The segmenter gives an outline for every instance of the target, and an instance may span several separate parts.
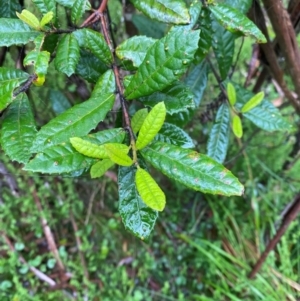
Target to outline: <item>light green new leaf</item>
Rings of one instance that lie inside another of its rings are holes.
[[[86,44],[84,47],[89,49],[92,53],[102,61],[109,65],[113,62],[113,59],[112,54],[109,47],[105,41],[103,35],[95,31],[88,29],[83,29],[82,31],[84,34]]]
[[[223,3],[219,3],[215,5],[210,5],[209,8],[219,22],[228,30],[234,32],[240,32],[244,35],[253,37],[259,43],[266,43],[267,41],[265,37],[255,24],[250,20],[242,13],[238,10]]]
[[[112,167],[115,163],[113,162],[109,159],[105,159],[96,163],[91,167],[90,174],[92,179],[94,178],[98,178],[105,174],[106,171]]]
[[[50,22],[51,22],[52,18],[53,20],[54,15],[53,11],[49,11],[51,12],[46,13],[42,18],[40,22],[40,27],[42,28]]]
[[[248,119],[258,127],[262,129],[270,132],[278,130],[283,131],[288,131],[292,129],[292,125],[287,122],[283,117],[280,112],[272,103],[265,99],[260,103],[260,104],[249,111],[243,114],[243,118],[244,117]],[[240,111],[245,103],[255,95],[253,93],[242,87],[238,85],[234,84],[237,95],[237,97],[239,100],[236,104],[236,108]]]
[[[100,97],[92,98],[84,102],[74,106],[50,121],[48,124],[44,125],[38,133],[32,147],[32,152],[40,152],[49,147],[70,140],[68,139],[75,136],[79,137],[87,134],[96,127],[98,123],[104,119],[108,111],[112,109],[115,97],[115,94],[105,94]]]
[[[103,145],[106,150],[110,160],[119,165],[124,166],[131,166],[133,163],[133,161],[127,154],[129,150],[129,148],[127,145],[116,143],[109,143]]]
[[[186,24],[190,22],[190,18],[188,10],[184,1],[180,0],[142,0],[144,1],[136,0],[130,0],[136,8],[142,12],[147,16],[152,19],[165,23],[178,24]]]
[[[16,18],[16,11],[21,11],[21,7],[20,2],[19,0],[10,0],[5,2],[1,5],[0,6],[0,18]]]
[[[70,137],[70,142],[75,149],[80,153],[88,157],[102,159],[110,158],[109,157],[106,150],[103,145],[98,145],[90,142],[78,137],[72,137],[71,139]]]
[[[86,0],[75,0],[72,7],[71,16],[71,20],[73,24],[77,24],[78,22],[81,18],[84,12],[85,12]]]
[[[154,210],[161,211],[163,211],[164,208],[166,203],[166,198],[164,193],[160,188],[156,182],[149,173],[145,170],[141,168],[138,168],[136,172],[135,179],[135,181],[138,192],[142,199],[145,204],[150,208]]]
[[[207,146],[207,155],[218,162],[223,163],[226,157],[228,147],[229,143],[230,131],[230,112],[227,104],[223,103],[218,110],[215,122],[213,126],[209,135],[209,138]]]
[[[26,73],[21,70],[17,69],[12,69],[4,67],[0,67],[0,112],[4,109],[12,102],[13,98],[13,93],[14,89],[24,82],[29,78],[29,74]]]
[[[21,20],[17,19],[11,19],[1,18],[0,21],[0,47],[6,46],[8,47],[12,45],[25,44],[29,42],[34,40],[39,34],[40,36],[40,32],[33,29]]]
[[[162,91],[154,93],[148,96],[144,97],[139,100],[147,106],[153,107],[160,102],[164,102],[166,109],[168,114],[172,115],[180,112],[185,111],[190,108],[191,109],[195,109],[194,95],[187,85],[181,82],[175,82],[172,86],[168,87]]]
[[[37,30],[41,29],[40,28],[40,23],[36,16],[29,11],[25,9],[23,10],[22,10],[21,14],[17,12],[16,13],[17,17],[21,20],[27,24],[31,27]]]
[[[88,141],[98,145],[101,145],[109,143],[122,143],[125,138],[125,133],[124,129],[120,128],[113,128],[115,129],[111,129],[105,130],[91,134],[87,136],[82,136],[81,138]]]
[[[27,163],[23,169],[29,171],[47,173],[51,174],[54,173],[68,173],[76,171],[83,169],[87,169],[96,162],[96,160],[85,156],[76,151],[69,142],[47,148],[42,153],[38,153],[32,160]]]
[[[128,100],[152,94],[153,92],[160,91],[170,85],[186,71],[189,65],[194,58],[194,54],[198,46],[199,31],[188,31],[176,29],[168,33],[168,35],[154,43],[149,49],[142,63],[139,67],[125,91],[125,95]]]
[[[136,147],[138,150],[143,148],[149,144],[160,130],[164,122],[166,115],[166,110],[165,106],[163,102],[161,102],[156,105],[153,108],[149,113],[145,119],[143,123],[139,132],[139,135],[136,142]]]
[[[116,48],[116,55],[122,60],[128,60],[132,61],[134,67],[139,67],[140,65],[144,59],[148,50],[156,41],[155,39],[144,36],[135,36],[126,40],[122,43]]]
[[[206,193],[218,194],[227,196],[234,195],[242,195],[244,191],[244,187],[233,174],[222,165],[205,155],[186,149],[161,142],[154,142],[146,148],[141,151],[142,154],[145,159],[164,174],[170,178],[192,189]]]
[[[195,146],[191,137],[183,130],[175,125],[168,123],[164,123],[161,129],[157,135],[155,136],[155,140],[175,145],[179,146],[183,148],[191,148],[195,147]]]
[[[237,138],[242,138],[243,134],[243,129],[241,120],[239,116],[238,115],[234,115],[232,121],[232,130],[234,134]]]
[[[234,106],[236,102],[236,92],[234,87],[229,81],[227,84],[227,90],[226,88],[227,94],[227,95],[229,102],[232,106]]]
[[[260,92],[256,94],[241,108],[241,112],[244,113],[245,113],[251,110],[257,106],[263,101],[264,97],[264,92]]]
[[[140,129],[142,125],[148,114],[148,112],[147,108],[143,108],[143,109],[138,110],[133,116],[131,120],[131,126],[134,134],[136,134]]]
[[[78,61],[79,61],[80,51],[78,42],[76,38],[73,34],[67,34],[60,40],[57,48],[56,55],[54,63],[57,70],[64,73],[68,76],[71,76],[75,71]]]
[[[219,67],[221,78],[224,79],[226,78],[230,69],[232,65],[234,53],[234,49],[235,37],[232,33],[228,31],[220,25],[217,21],[213,21],[212,24],[213,32],[214,30],[212,44],[213,48]]]
[[[158,216],[158,212],[153,210],[147,206],[142,200],[139,194],[138,194],[135,182],[135,178],[136,170],[135,166],[128,167],[124,167],[120,166],[118,174],[119,210],[122,220],[126,229],[130,231],[135,235],[142,239],[148,238],[150,234],[154,227],[156,220]]]
[[[56,11],[56,1],[54,0],[32,0],[32,1],[38,8],[41,12],[42,14],[46,14],[51,11],[52,11],[55,17]]]
[[[5,153],[9,156],[11,160],[17,161],[20,163],[27,163],[31,155],[30,148],[37,132],[34,119],[33,113],[28,99],[26,93],[20,93],[6,111],[4,117],[2,121],[1,138],[1,145]]]

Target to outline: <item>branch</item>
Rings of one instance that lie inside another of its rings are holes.
[[[33,82],[33,81],[37,79],[37,75],[35,74],[31,75],[30,75],[29,79],[24,83],[24,85],[20,87],[17,91],[13,93],[13,97],[15,97],[22,93],[22,92],[26,92],[30,87]]]

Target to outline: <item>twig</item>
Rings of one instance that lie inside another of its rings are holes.
[[[26,82],[25,82],[23,86],[20,87],[17,91],[13,93],[13,97],[15,97],[22,93],[22,92],[26,92],[30,87],[33,81],[37,79],[37,75],[35,74],[31,75],[30,76]]]
[[[282,222],[281,226],[274,237],[269,243],[265,250],[257,262],[248,276],[249,280],[250,279],[254,278],[257,273],[258,273],[266,259],[268,255],[276,246],[279,241],[286,231],[291,222],[296,219],[300,211],[300,195],[297,195],[295,199],[294,205],[292,206],[286,214]]]
[[[244,42],[244,36],[242,39],[241,45],[240,45],[238,53],[233,67],[231,72],[229,76],[230,79],[234,73],[237,66],[237,62],[238,63],[242,48],[243,48]]]

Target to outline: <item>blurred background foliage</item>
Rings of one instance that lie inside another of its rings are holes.
[[[181,300],[202,301],[244,300],[251,301],[262,300],[267,301],[300,300],[300,225],[299,218],[292,223],[277,246],[269,255],[261,270],[252,281],[247,277],[251,269],[280,225],[281,219],[286,209],[300,189],[299,130],[299,119],[290,107],[284,106],[282,111],[295,126],[294,134],[263,132],[244,120],[244,137],[242,146],[232,137],[225,165],[245,184],[246,190],[244,197],[226,197],[206,195],[186,189],[182,186],[153,171],[156,178],[164,189],[168,201],[166,209],[160,216],[150,241],[142,241],[125,231],[118,212],[118,196],[115,170],[106,177],[91,181],[88,176],[72,177],[37,175],[22,171],[21,166],[10,162],[0,151],[0,300],[27,301],[51,300],[134,301],[177,301]],[[88,56],[78,66],[80,76],[66,77],[58,72],[50,65],[45,89],[34,87],[29,91],[37,117],[41,125],[70,106],[88,98],[93,80],[101,73],[101,64],[87,64]],[[115,37],[118,42],[137,33],[159,38],[168,30],[165,25],[152,21],[134,11],[132,5],[121,6],[126,1],[111,0],[109,4]],[[207,141],[212,122],[203,121],[203,115],[215,116],[215,110],[208,105],[218,96],[219,90],[213,76],[209,73],[209,81],[199,108],[185,128],[195,142],[197,151],[205,153]],[[236,66],[233,81],[244,84],[252,51],[252,39],[237,40],[235,47],[235,58]],[[3,66],[15,66],[20,54],[18,47],[11,47],[6,54]],[[263,88],[268,98],[276,104],[283,101],[271,82],[267,82]],[[60,20],[67,26],[68,15],[59,7]],[[117,112],[111,112],[109,118],[110,123],[115,120]],[[31,1],[26,0],[25,5],[34,11]],[[97,7],[98,1],[93,1],[93,7]],[[108,123],[99,126],[109,127]]]

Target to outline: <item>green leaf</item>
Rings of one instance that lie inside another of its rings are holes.
[[[164,193],[149,173],[145,170],[141,168],[138,168],[136,172],[135,179],[135,181],[138,192],[142,199],[145,204],[150,208],[154,210],[161,211],[164,209],[166,202],[165,194]]]
[[[244,113],[245,113],[251,110],[260,104],[264,98],[264,92],[260,92],[256,94],[241,108],[241,112]]]
[[[24,66],[33,65],[34,67],[34,71],[35,73],[38,77],[37,81],[42,78],[42,83],[43,85],[45,78],[46,73],[47,75],[48,66],[50,58],[50,53],[46,51],[41,51],[41,50],[45,37],[44,35],[39,35],[34,41],[35,45],[36,43],[36,48],[28,53],[24,59],[24,63],[23,61]]]
[[[49,11],[49,12],[45,14],[42,18],[40,22],[40,27],[42,28],[50,22],[51,22],[52,18],[53,20],[54,15],[53,11]]]
[[[99,33],[95,31],[88,29],[84,29],[82,30],[85,36],[85,40],[86,44],[85,47],[89,49],[92,53],[102,61],[107,64],[110,65],[113,61],[113,59],[112,54],[102,34]]]
[[[106,150],[103,145],[98,145],[90,142],[78,137],[72,137],[71,139],[70,137],[70,142],[75,149],[80,153],[88,157],[100,159],[105,159],[109,158],[109,157]]]
[[[59,91],[50,89],[49,97],[51,104],[52,108],[56,115],[58,115],[62,113],[71,107],[71,105],[69,101],[63,93]]]
[[[212,21],[211,14],[210,10],[206,7],[202,7],[202,9],[200,15],[199,23],[200,27],[200,37],[199,41],[198,48],[195,54],[197,61],[202,61],[207,55],[211,46],[212,46],[213,33],[212,28]]]
[[[17,19],[9,19],[4,18],[0,19],[0,47],[5,46],[10,47],[8,46],[19,44],[26,44],[29,42],[34,40],[40,33],[39,31],[35,31],[35,30],[31,28],[21,20]]]
[[[126,40],[122,43],[116,48],[116,55],[122,60],[126,59],[132,61],[134,67],[139,67],[142,62],[144,59],[149,48],[150,47],[154,44],[156,40],[155,39],[144,36],[135,36]]]
[[[148,114],[148,112],[147,108],[143,108],[143,109],[138,110],[133,116],[131,120],[131,126],[134,134],[136,134],[140,129],[142,125]]]
[[[76,38],[73,34],[67,34],[60,40],[57,48],[56,55],[54,63],[57,70],[64,73],[68,76],[71,76],[75,71],[79,58],[80,54],[79,49],[80,51],[78,42]]]
[[[187,86],[189,86],[194,95],[194,101],[197,107],[200,105],[203,95],[204,92],[207,86],[208,67],[208,63],[204,60],[203,62],[194,67],[188,74],[184,81]]]
[[[95,56],[91,53],[82,49],[80,51],[80,56],[78,64],[77,64],[75,73],[79,75],[89,82],[94,83],[98,80],[101,75],[107,70],[107,66]]]
[[[30,161],[25,165],[23,169],[29,171],[35,172],[50,173],[48,174],[57,173],[57,174],[64,173],[68,173],[76,171],[83,169],[87,169],[96,162],[95,159],[90,158],[83,155],[78,152],[72,147],[70,143],[61,143],[63,144],[53,146],[46,149],[41,153],[39,153]]]
[[[152,38],[159,39],[163,37],[165,33],[166,29],[166,25],[162,23],[152,20],[145,16],[141,14],[134,14],[132,17],[132,21],[136,28],[137,28],[141,35],[145,35]]]
[[[11,69],[3,67],[0,67],[0,96],[1,94],[0,101],[0,112],[4,109],[12,102],[13,98],[13,93],[14,89],[24,82],[29,78],[29,74],[26,73],[21,70],[17,69]]]
[[[214,21],[212,24],[213,31],[214,31],[212,44],[213,48],[219,67],[221,78],[224,79],[226,78],[231,66],[232,66],[233,59],[234,53],[234,46],[235,38],[233,34],[223,28],[218,22]]]
[[[127,145],[116,143],[107,143],[109,144],[104,144],[104,148],[105,148],[110,159],[110,160],[119,165],[124,166],[131,166],[133,163],[133,161],[127,154],[129,150],[129,148]]]
[[[37,30],[41,29],[40,28],[40,23],[36,16],[29,11],[25,9],[23,10],[22,10],[21,14],[17,12],[16,13],[17,17],[21,20],[27,24],[31,27]]]
[[[164,122],[166,115],[166,109],[164,103],[165,102],[161,102],[156,105],[153,108],[149,113],[145,119],[143,123],[139,132],[139,135],[136,142],[136,147],[138,150],[143,148],[149,144],[160,130]]]
[[[142,150],[142,154],[145,159],[164,174],[170,178],[192,189],[206,193],[218,194],[227,196],[234,195],[242,195],[244,191],[243,186],[233,174],[222,165],[205,155],[186,149],[160,142],[154,142],[146,148]]]
[[[92,94],[92,97],[100,96],[105,93],[114,93],[116,88],[115,78],[114,74],[112,70],[107,70],[98,80],[95,86],[94,87]]]
[[[224,3],[234,8],[237,8],[238,6],[238,10],[244,14],[246,14],[250,8],[253,0],[225,0]]]
[[[150,95],[142,98],[139,100],[144,104],[153,107],[158,103],[163,101],[165,105],[168,114],[172,115],[172,114],[184,111],[188,108],[195,108],[194,96],[190,89],[186,85],[181,82],[175,82],[173,85],[167,88],[160,92],[156,92]]]
[[[85,12],[86,0],[75,0],[72,7],[71,16],[71,20],[73,24],[77,24],[80,19],[81,19],[84,12]]]
[[[283,117],[280,112],[272,103],[265,99],[261,103],[250,111],[242,115],[246,118],[252,122],[258,127],[262,129],[270,132],[278,130],[283,131],[288,131],[292,129],[292,125],[287,122]],[[236,104],[237,109],[240,110],[246,102],[254,96],[253,93],[235,84],[236,93],[239,100]]]
[[[55,0],[32,0],[32,1],[38,8],[41,12],[42,14],[46,14],[51,11],[52,11],[55,16],[56,12],[56,5]]]
[[[232,121],[232,128],[234,135],[238,138],[242,138],[243,134],[243,129],[241,120],[239,116],[238,115],[234,115]]]
[[[4,117],[2,121],[1,138],[1,143],[2,147],[5,152],[11,159],[19,162],[20,163],[26,163],[31,156],[30,148],[35,137],[37,131],[35,125],[33,113],[28,99],[26,93],[20,93],[6,111]]]
[[[153,92],[160,91],[170,85],[186,71],[193,58],[198,45],[199,31],[193,31],[175,30],[168,33],[168,35],[154,43],[147,53],[144,60],[133,77],[129,85],[125,91],[125,95],[128,100],[152,94]]]
[[[21,6],[19,2],[19,0],[8,0],[10,1],[6,1],[4,4],[0,5],[0,18],[16,18],[16,11],[21,11]]]
[[[69,109],[55,118],[51,120],[48,124],[44,125],[38,133],[32,147],[32,152],[40,152],[49,147],[69,140],[69,138],[76,136],[82,136],[87,134],[96,127],[98,123],[104,119],[108,111],[112,109],[115,97],[115,94],[104,94],[100,97],[92,98]]]
[[[135,166],[128,167],[124,167],[120,166],[118,174],[119,198],[119,211],[123,222],[126,229],[130,231],[135,235],[142,239],[148,238],[150,234],[154,227],[158,215],[157,211],[155,211],[148,207],[146,205],[142,200],[137,191],[135,180],[135,176],[136,170]]]
[[[94,178],[98,178],[105,174],[106,171],[111,168],[114,164],[110,159],[105,159],[96,163],[92,166],[90,172],[92,180]]]
[[[216,118],[215,123],[212,128],[210,133],[208,142],[207,147],[207,155],[212,158],[219,163],[223,163],[226,157],[228,147],[229,143],[230,131],[230,112],[228,106],[224,103],[219,107]]]
[[[236,102],[236,92],[234,87],[229,81],[227,84],[227,95],[229,102],[232,105],[230,106],[234,106]]]
[[[95,144],[101,145],[109,143],[122,143],[125,138],[125,131],[121,128],[113,128],[115,129],[110,129],[101,131],[93,134],[89,134],[88,136],[82,136],[81,138],[85,140],[89,141]]]
[[[179,146],[183,148],[192,148],[195,146],[191,137],[183,130],[175,125],[168,123],[164,123],[161,129],[157,135],[156,134],[155,140],[175,145]]]
[[[228,30],[235,32],[239,32],[246,36],[250,36],[255,38],[256,42],[261,43],[266,43],[267,41],[265,37],[255,24],[250,20],[242,13],[236,9],[222,3],[217,3],[219,4],[209,6],[209,8],[214,15],[218,21],[223,26]]]
[[[65,7],[69,8],[73,8],[75,1],[76,0],[56,0],[57,3]],[[89,0],[85,0],[85,5],[84,10],[90,10],[91,8],[91,4],[90,4]]]
[[[142,12],[147,16],[152,19],[165,23],[178,24],[186,24],[190,22],[190,18],[188,10],[184,1],[180,0],[142,0],[144,1],[136,0],[130,0],[136,8]]]

